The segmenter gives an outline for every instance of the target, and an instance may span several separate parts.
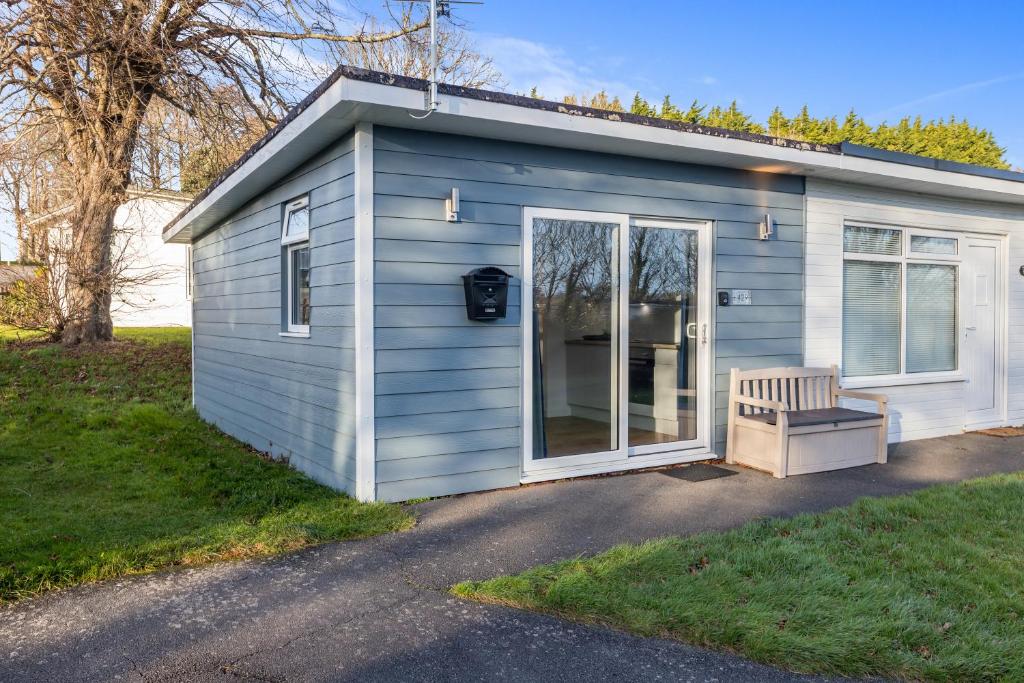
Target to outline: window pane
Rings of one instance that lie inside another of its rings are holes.
[[[617,450],[620,442],[618,426],[619,338],[618,293],[619,289],[618,249],[619,225],[612,223],[537,217],[533,222],[533,338],[534,440],[532,458],[536,460]]]
[[[938,254],[953,255],[957,254],[957,240],[954,238],[923,236],[924,235],[911,235],[911,252],[920,253]]]
[[[308,207],[289,212],[287,219],[286,230],[286,237],[295,237],[308,234],[309,222],[309,214]]]
[[[844,230],[844,251],[851,253],[859,253],[898,256],[902,254],[901,241],[901,232],[895,229],[877,228],[854,226],[847,226]]]
[[[849,377],[900,373],[900,264],[859,261],[845,261],[844,266],[843,309],[843,375]]]
[[[906,369],[908,373],[921,372],[950,371],[956,369],[956,268],[951,265],[919,264],[907,264],[907,312]]]
[[[291,325],[310,325],[310,259],[308,247],[291,250]]]
[[[630,230],[628,397],[629,446],[637,446],[697,439],[697,420],[698,280],[698,234],[696,230],[635,226]]]

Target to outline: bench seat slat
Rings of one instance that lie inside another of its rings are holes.
[[[885,417],[881,414],[842,408],[827,408],[825,409],[815,409],[788,411],[789,423],[790,427],[796,427],[879,419]],[[771,412],[762,414],[746,416],[751,419],[763,422],[770,425],[777,425],[777,413]]]

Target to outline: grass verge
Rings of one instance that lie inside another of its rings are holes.
[[[615,627],[645,636],[669,637],[703,646],[737,652],[756,661],[800,672],[939,680],[1023,680],[1024,671],[1024,475],[1016,473],[933,487],[905,496],[869,499],[826,513],[754,522],[732,531],[619,546],[597,556],[537,567],[519,575],[456,585],[456,595]]]
[[[37,341],[12,341],[13,335],[0,330],[0,530],[0,601],[9,601],[50,589],[172,566],[270,554],[332,540],[357,538],[410,527],[414,520],[399,505],[363,504],[318,484],[283,464],[271,462],[200,420],[190,406],[189,329],[172,329],[119,329],[115,343],[67,349]]]

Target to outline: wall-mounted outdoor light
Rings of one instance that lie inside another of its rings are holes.
[[[449,222],[458,222],[459,218],[460,208],[459,189],[456,187],[451,189],[451,196],[445,199],[446,209],[446,220]]]
[[[770,214],[765,214],[763,219],[759,226],[759,240],[769,240],[774,231],[772,218]]]

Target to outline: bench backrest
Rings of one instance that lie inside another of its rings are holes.
[[[787,406],[787,410],[799,410],[829,408],[835,407],[833,390],[836,386],[837,376],[837,366],[826,368],[783,367],[743,371],[734,368],[731,373],[731,392],[750,397],[781,402]],[[770,412],[763,408],[741,406],[742,412]]]

